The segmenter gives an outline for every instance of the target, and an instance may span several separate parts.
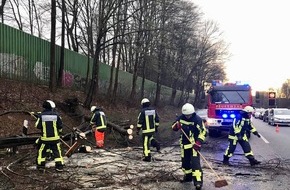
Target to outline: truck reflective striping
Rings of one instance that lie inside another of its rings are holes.
[[[226,83],[224,84],[220,81],[213,81],[211,86],[207,92],[207,98],[208,118],[207,123],[208,121],[209,136],[215,136],[219,135],[223,131],[228,131],[230,127],[232,127],[234,120],[236,116],[244,107],[249,105],[252,106],[253,102],[251,85],[247,84],[242,84],[241,82],[231,83]]]

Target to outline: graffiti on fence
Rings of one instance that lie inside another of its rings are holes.
[[[48,82],[50,77],[50,67],[45,66],[44,63],[40,62],[36,62],[34,67],[33,71],[37,79]],[[62,82],[62,86],[65,87],[72,87],[74,84],[74,76],[71,72],[64,70],[63,73]]]
[[[49,76],[50,68],[45,66],[44,65],[42,62],[36,62],[34,67],[33,71],[37,79],[40,79],[42,81],[49,81]]]
[[[62,82],[62,86],[65,87],[72,87],[74,83],[74,75],[68,71],[63,70],[65,71],[63,71]]]
[[[86,82],[87,84],[86,79],[87,78],[82,77],[79,75],[75,74],[74,77],[74,86],[75,86],[80,89],[85,89],[86,87]]]
[[[2,74],[8,77],[13,78],[13,76],[25,76],[25,72],[27,67],[27,62],[24,57],[18,56],[14,54],[2,53],[0,53],[0,74]]]

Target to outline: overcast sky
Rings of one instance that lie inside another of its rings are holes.
[[[213,20],[218,23],[220,30],[224,32],[224,40],[231,45],[229,50],[232,55],[231,59],[226,64],[227,70],[226,70],[229,80],[234,81],[240,80],[247,81],[253,86],[254,90],[267,90],[271,87],[276,88],[280,88],[285,81],[290,78],[290,50],[289,46],[290,42],[290,0],[204,0],[190,0],[199,6],[204,14],[205,18]]]

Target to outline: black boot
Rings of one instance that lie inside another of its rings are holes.
[[[249,160],[250,162],[251,167],[252,166],[260,164],[261,162],[255,159],[251,159]]]
[[[55,169],[57,172],[62,172],[63,170],[63,165],[57,165],[56,164]]]
[[[160,153],[161,153],[160,149],[161,149],[159,144],[157,144],[156,147],[157,152]]]
[[[229,157],[224,155],[223,164],[226,165],[230,166],[229,159]]]
[[[202,186],[201,185],[197,185],[196,188],[196,190],[202,190]]]
[[[196,182],[195,186],[196,188],[196,190],[201,190],[202,188],[202,183],[200,182]]]
[[[147,156],[142,160],[146,162],[151,162],[151,156]]]
[[[181,183],[192,182],[192,174],[188,174],[184,175],[184,176],[182,180],[180,180]]]

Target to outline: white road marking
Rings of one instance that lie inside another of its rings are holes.
[[[270,142],[268,141],[267,141],[265,137],[263,137],[260,133],[261,138],[264,142],[268,144]]]

